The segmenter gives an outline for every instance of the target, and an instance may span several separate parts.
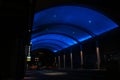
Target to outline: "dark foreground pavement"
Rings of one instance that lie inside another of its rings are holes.
[[[26,76],[25,74],[24,80],[106,80],[114,78],[114,77],[110,77],[113,75],[109,75],[109,74],[110,73],[105,70],[65,70],[61,69],[57,70],[55,69],[51,70],[53,69],[49,70],[51,69],[47,70],[48,69],[44,70],[36,70],[26,71]],[[114,80],[116,79],[112,79]]]

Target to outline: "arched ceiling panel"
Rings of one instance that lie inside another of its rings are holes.
[[[33,50],[42,49],[47,49],[53,52],[56,52],[60,50],[59,48],[51,46],[52,45],[43,45],[39,46],[41,45],[37,45],[33,47],[32,50],[33,52]]]
[[[57,40],[62,42],[68,44],[68,47],[72,45],[77,44],[79,42],[81,42],[95,36],[100,35],[105,32],[109,31],[119,26],[113,21],[103,14],[92,9],[86,8],[87,7],[73,6],[56,6],[58,7],[53,7],[39,12],[34,15],[33,25],[32,30],[33,32],[31,42],[35,45],[35,49],[39,47],[40,48],[44,47],[45,48],[49,48],[48,45],[42,45],[41,47],[39,44],[40,42],[41,44],[41,40],[52,40],[56,41],[54,43],[59,45],[62,46],[63,44],[56,42]],[[51,49],[57,51],[61,49],[52,48],[53,46],[49,45],[51,48]],[[49,41],[49,43],[53,43],[53,41]],[[47,43],[48,42],[44,43],[47,44]],[[36,45],[37,44],[39,45]]]
[[[50,44],[48,45],[59,47],[61,49],[65,48],[69,46],[67,43],[67,45],[62,42],[62,43],[57,40],[58,41],[54,40],[50,39],[52,40],[47,40],[43,39],[45,40],[41,40],[37,42],[33,45],[32,44],[33,47],[37,45],[39,45],[43,44],[41,45],[46,44]]]
[[[35,33],[39,31],[42,31],[47,30],[51,28],[53,29],[53,27],[56,28],[54,27],[65,26],[63,29],[66,27],[72,27],[77,29],[85,33],[87,33],[92,36],[95,37],[96,35],[92,32],[88,30],[83,27],[81,27],[77,25],[69,23],[70,24],[66,23],[62,23],[58,22],[60,23],[50,23],[39,26],[35,26],[38,28],[34,30],[33,29],[33,33]]]
[[[63,48],[63,47],[57,44],[53,43],[46,42],[43,42],[33,45],[33,47],[38,46],[50,46],[54,49],[51,50],[55,49],[58,49],[59,50]]]
[[[39,26],[44,24],[53,23],[67,23],[67,24],[71,23],[76,25],[81,26],[97,35],[99,35],[104,32],[108,31],[116,27],[118,27],[118,25],[110,19],[103,14],[101,14],[101,13],[91,9],[85,7],[75,6],[56,6],[58,7],[53,7],[42,11],[35,14],[34,21],[33,30],[37,29],[36,25],[37,26]]]
[[[37,37],[35,36],[40,36],[41,34],[50,33],[54,33],[58,34],[56,33],[60,34],[64,34],[70,36],[72,38],[76,39],[76,41],[81,42],[92,37],[91,35],[85,32],[80,29],[77,28],[73,26],[61,25],[56,25],[53,27],[51,27],[44,30],[40,32],[38,30],[38,33],[37,31],[35,35],[35,32],[33,36],[32,34],[32,38]]]
[[[57,42],[57,40],[62,42],[68,44],[68,46],[70,46],[78,43],[74,40],[66,36],[58,34],[46,34],[44,35],[43,35],[36,37],[31,40],[32,44],[33,45],[34,45],[40,41],[44,39],[53,39],[53,41],[56,40]],[[58,44],[58,42],[54,43],[56,42],[53,43]],[[61,44],[63,43],[59,44],[59,45],[63,45]]]
[[[40,42],[44,42],[42,41],[47,42],[54,43],[58,44],[62,46],[69,46],[69,44],[60,40],[50,39],[42,39],[40,40],[34,44],[38,44]]]

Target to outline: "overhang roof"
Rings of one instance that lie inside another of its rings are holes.
[[[118,27],[118,25],[112,20],[104,14],[100,12],[93,9],[87,7],[75,6],[71,5],[73,6],[68,5],[66,6],[61,5],[63,6],[58,6],[49,8],[35,13],[33,22],[32,33],[31,41],[32,43],[32,50],[35,50],[41,48],[45,48],[50,50],[54,52],[56,52],[65,48],[72,46],[72,45],[80,43],[91,38],[93,38],[103,34],[104,33],[109,31],[113,29]]]

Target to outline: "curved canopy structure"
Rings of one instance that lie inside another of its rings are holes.
[[[43,10],[39,12],[35,13],[33,23],[32,32],[33,30],[31,42],[32,42],[32,50],[35,50],[40,48],[44,48],[49,49],[54,52],[56,52],[63,49],[71,46],[75,44],[80,43],[88,39],[93,38],[104,33],[105,32],[109,31],[119,26],[113,21],[103,14],[99,12],[89,8],[79,6],[75,6],[71,5],[73,6],[60,6],[52,7],[48,9]]]

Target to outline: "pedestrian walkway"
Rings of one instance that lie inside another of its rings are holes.
[[[54,70],[49,70],[45,69],[47,70],[36,70],[26,71],[26,76],[25,74],[24,80],[107,80],[106,77],[106,71],[104,70],[66,70],[60,69],[62,70],[58,69],[60,70],[52,69]]]

